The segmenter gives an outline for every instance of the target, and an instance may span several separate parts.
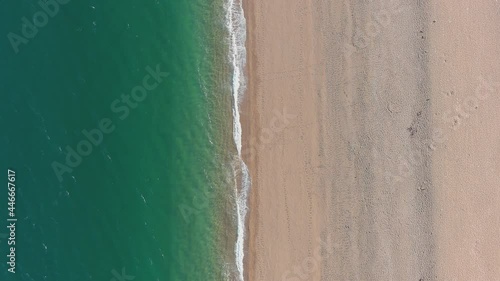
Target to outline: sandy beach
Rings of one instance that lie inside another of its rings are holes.
[[[495,0],[473,1],[347,1],[254,0],[244,2],[247,25],[247,67],[248,87],[241,113],[243,129],[243,155],[252,176],[245,262],[245,280],[259,281],[278,280],[500,280],[500,61],[495,57],[500,49],[500,4]]]

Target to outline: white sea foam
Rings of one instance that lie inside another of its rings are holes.
[[[244,281],[244,257],[245,235],[245,221],[248,208],[247,205],[249,191],[251,183],[248,169],[241,156],[242,142],[241,144],[242,133],[242,129],[240,121],[240,115],[239,106],[246,89],[246,80],[244,76],[244,70],[246,62],[246,49],[245,45],[246,37],[246,23],[241,0],[229,0],[225,1],[226,25],[229,32],[229,58],[232,65],[232,86],[233,106],[232,110],[233,114],[233,137],[238,153],[237,162],[234,166],[234,174],[235,182],[234,186],[236,205],[237,229],[237,238],[235,246],[236,267],[239,281]],[[239,185],[237,180],[242,180]]]

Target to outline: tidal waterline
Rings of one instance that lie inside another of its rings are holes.
[[[17,55],[6,36],[0,47],[3,62],[1,84],[3,99],[0,117],[4,130],[1,150],[4,170],[15,167],[17,174],[19,228],[17,232],[17,274],[7,275],[5,260],[0,263],[2,280],[111,280],[124,273],[135,280],[226,280],[235,276],[234,245],[236,238],[234,210],[232,163],[235,151],[232,134],[231,92],[225,14],[222,1],[158,1],[107,3],[88,1],[72,1],[62,7],[28,44],[20,45]],[[87,137],[81,131],[96,128],[104,118],[110,119],[116,127],[112,132],[104,134],[101,142],[69,173],[65,173],[60,182],[51,165],[54,161],[65,162],[66,146],[74,147]],[[122,120],[109,106],[142,82],[146,67],[159,65],[169,75]],[[32,3],[18,3],[8,0],[3,2],[1,33],[6,34],[20,27],[20,18],[30,16],[39,9]],[[183,206],[192,211],[182,214]],[[0,217],[4,222],[6,213],[2,212]]]

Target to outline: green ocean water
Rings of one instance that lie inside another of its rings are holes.
[[[22,36],[22,17],[33,19],[33,15],[42,9],[36,1],[0,1],[1,35],[0,51],[1,65],[0,92],[2,96],[0,118],[2,127],[0,151],[4,173],[4,189],[0,190],[0,224],[7,225],[7,168],[16,170],[16,274],[9,273],[7,261],[8,248],[5,236],[0,236],[0,280],[138,280],[224,280],[234,273],[234,238],[233,206],[230,194],[233,187],[230,170],[234,146],[232,141],[231,98],[222,1],[198,0],[184,1],[162,0],[128,1],[70,1],[62,6],[33,37],[18,46],[19,52],[15,53],[8,36],[10,31]],[[81,130],[93,131],[109,118],[113,131],[103,134],[102,140],[72,168],[66,163],[67,147],[78,151],[78,143],[88,139]],[[134,87],[143,85],[143,79],[151,74],[147,67],[169,74],[149,81],[158,85],[140,97],[144,100],[128,103],[122,99],[122,95],[129,95]],[[72,170],[63,172],[60,181],[53,167],[55,161]],[[0,234],[7,234],[7,228],[1,226]]]

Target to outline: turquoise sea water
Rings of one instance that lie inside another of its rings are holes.
[[[162,0],[128,1],[66,1],[32,37],[19,44],[17,54],[10,41],[9,32],[22,36],[22,17],[33,20],[33,16],[42,9],[36,1],[3,0],[0,4],[1,33],[0,123],[2,127],[0,150],[5,188],[0,190],[0,235],[7,233],[7,168],[15,169],[16,176],[16,274],[9,273],[7,263],[8,245],[4,236],[0,236],[0,280],[138,280],[237,280],[235,249],[236,235],[233,164],[236,151],[233,139],[231,80],[225,13],[222,1],[198,0],[184,1]],[[70,158],[70,166],[65,159],[71,149],[82,157]],[[94,132],[94,145],[83,131]],[[138,99],[128,99],[133,88]],[[138,86],[149,88],[144,94]]]

